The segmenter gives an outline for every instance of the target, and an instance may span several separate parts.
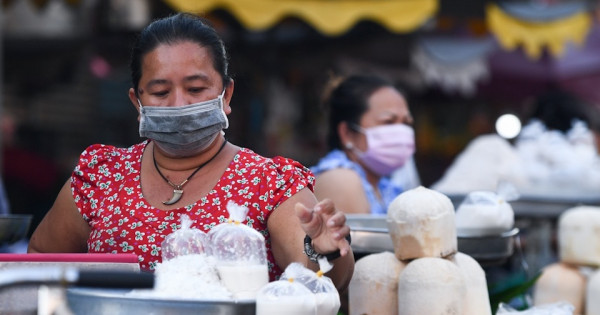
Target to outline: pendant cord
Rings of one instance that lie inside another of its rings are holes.
[[[195,169],[193,173],[180,184],[178,185],[172,183],[160,170],[157,164],[154,154],[154,149],[153,147],[152,153],[153,161],[155,168],[160,176],[171,186],[176,189],[181,190],[183,186],[184,185],[203,167],[209,163],[221,152],[225,145],[226,145],[227,141],[225,140],[222,144],[219,149],[210,159],[203,163]]]

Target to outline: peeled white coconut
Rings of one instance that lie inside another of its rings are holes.
[[[559,252],[560,261],[577,265],[588,265],[597,267],[600,266],[600,207],[592,206],[578,206],[569,209],[562,213],[558,220]]]
[[[555,263],[545,267],[542,271],[542,274],[535,284],[533,294],[533,301],[534,305],[538,305],[550,304],[564,301],[568,302],[574,306],[574,314],[584,314],[583,311],[585,302],[586,286],[586,277],[581,273],[577,267],[568,265],[563,263]]]
[[[450,199],[442,193],[420,186],[404,192],[394,199],[388,208],[387,219],[387,224],[394,246],[395,255],[400,260],[404,260],[425,257],[446,257],[457,252],[457,239],[455,223],[455,214],[454,207]]]
[[[399,315],[412,315],[416,314],[439,315],[446,315],[465,314],[465,303],[467,295],[466,283],[459,267],[448,259],[440,258],[426,257],[412,260],[401,273],[399,278],[398,287],[398,295]]]
[[[451,259],[459,268],[466,285],[466,297],[464,304],[463,315],[491,315],[492,313],[488,292],[487,283],[485,272],[478,262],[470,256],[460,252],[457,252]]]
[[[600,297],[600,268],[592,274],[588,280],[585,307],[587,315],[596,315],[600,314],[600,299],[597,297]]]
[[[456,226],[458,235],[496,235],[509,230],[514,226],[514,212],[511,205],[501,196],[493,192],[487,191],[475,191],[468,194],[464,201],[458,207],[456,213]]]
[[[349,287],[349,315],[376,314],[381,314],[398,315],[398,281],[401,271],[405,268],[406,264],[398,260],[392,252],[382,252],[362,257],[356,262],[353,275]]]

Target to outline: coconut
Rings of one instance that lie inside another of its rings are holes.
[[[442,193],[421,186],[404,192],[394,199],[388,208],[387,219],[387,224],[394,246],[395,255],[400,260],[405,260],[426,257],[447,257],[457,252],[457,237],[455,223],[455,214],[454,207],[450,199]]]

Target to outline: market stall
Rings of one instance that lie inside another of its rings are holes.
[[[482,96],[482,84],[489,82],[494,85],[501,71],[515,71],[505,76],[530,74],[537,85],[550,74],[564,86],[575,87],[577,79],[598,74],[597,27],[583,5],[571,6],[550,13],[554,23],[536,23],[536,33],[525,28],[525,33],[540,35],[534,39],[520,38],[515,30],[528,15],[524,13],[517,18],[512,13],[522,13],[521,9],[502,6],[489,6],[490,32],[478,37],[420,36],[434,29],[438,36],[443,21],[431,28],[440,7],[435,1],[379,1],[376,6],[370,1],[352,1],[356,5],[341,11],[339,1],[164,1],[179,11],[228,11],[246,30],[232,35],[234,27],[221,29],[228,31],[234,47],[248,52],[248,57],[233,62],[243,67],[240,76],[246,78],[252,75],[251,83],[235,85],[245,93],[253,83],[261,87],[261,92],[270,96],[266,102],[264,96],[239,97],[241,116],[235,117],[253,132],[240,131],[245,138],[256,139],[261,126],[268,125],[269,140],[258,145],[270,144],[269,151],[281,153],[288,148],[307,161],[318,155],[318,128],[313,128],[319,120],[312,90],[320,87],[314,75],[332,64],[346,71],[359,71],[367,68],[380,70],[399,82],[406,83],[407,78],[420,79],[408,82],[419,94],[430,88],[443,90],[445,97],[459,93],[458,104]],[[580,204],[598,205],[600,200],[592,195],[560,197],[553,194],[524,195],[512,202],[516,223],[511,229],[492,235],[456,235],[457,250],[473,258],[482,266],[497,266],[519,252],[519,238],[526,236],[530,246],[540,246],[540,250],[524,253],[534,257],[527,260],[532,271],[553,259],[548,239],[552,239],[555,220],[566,210]],[[68,297],[79,301],[72,305],[73,309],[98,303],[100,311],[144,307],[169,311],[196,310],[201,309],[252,313],[256,303],[252,301],[237,303],[218,301],[185,301],[162,298],[144,298],[128,297],[121,291],[71,289],[67,291]],[[373,254],[394,251],[394,245],[385,218],[350,216],[348,222],[352,229],[353,247],[358,258]],[[460,146],[456,141],[450,144],[442,142],[445,129],[434,118],[427,129],[424,122],[417,131],[419,151],[433,157],[452,156]],[[557,39],[547,39],[548,30],[542,31],[544,24],[552,25],[552,30],[563,23],[570,23],[569,32]],[[318,36],[302,27],[287,28],[282,21],[290,17],[301,20],[317,31]],[[382,27],[386,31],[364,37],[365,28],[355,27],[366,20]],[[416,104],[444,116],[444,104],[436,100]],[[92,67],[95,80],[111,74],[101,58],[96,58],[101,67]],[[456,209],[471,189],[447,194]],[[310,139],[298,145],[292,127],[300,124]],[[572,89],[583,92],[593,101],[599,89],[584,89],[580,86]],[[514,97],[518,94],[516,85],[502,85],[511,92],[500,96]],[[526,92],[519,100],[533,92],[523,83],[517,86]],[[275,111],[269,102],[279,105],[286,110]],[[347,55],[337,58],[337,50],[348,51]],[[65,108],[61,98],[56,97],[57,107]],[[466,118],[461,116],[457,125],[464,127]],[[265,47],[276,47],[277,52],[268,53]],[[482,112],[490,109],[476,101]],[[35,104],[47,102],[43,94]],[[260,71],[263,64],[272,66],[266,71]],[[465,31],[472,36],[477,26]],[[353,29],[359,33],[343,38]],[[283,25],[279,32],[267,32]],[[509,34],[500,33],[507,29],[514,30]],[[439,174],[427,176],[427,182]],[[365,45],[355,45],[359,38]],[[427,113],[416,108],[416,114]],[[286,64],[277,64],[278,60],[285,60]],[[222,27],[226,20],[217,20]],[[497,84],[495,92],[503,90]],[[452,107],[450,111],[464,113]],[[310,54],[300,48],[311,49]],[[416,67],[409,70],[408,63]],[[308,114],[306,108],[315,110]],[[294,42],[299,38],[307,41]]]

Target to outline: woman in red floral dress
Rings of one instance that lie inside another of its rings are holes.
[[[186,213],[193,221],[192,226],[205,232],[228,219],[227,204],[229,200],[249,208],[245,223],[265,235],[271,282],[276,279],[290,262],[301,262],[315,271],[319,266],[303,252],[305,236],[309,236],[316,253],[337,255],[333,269],[327,274],[340,290],[346,287],[353,273],[354,259],[347,237],[350,231],[343,214],[329,201],[317,202],[313,193],[314,177],[308,169],[297,162],[283,157],[265,158],[246,148],[241,148],[227,141],[222,131],[228,127],[227,115],[232,111],[230,104],[235,82],[229,77],[226,50],[216,31],[200,18],[187,14],[179,14],[153,22],[142,31],[133,49],[131,67],[133,87],[129,91],[130,100],[139,112],[140,136],[148,139],[127,148],[98,144],[90,146],[82,153],[69,181],[64,185],[51,209],[32,235],[28,252],[68,252],[135,253],[143,270],[152,270],[161,260],[161,244],[166,236],[181,227],[180,216]]]

